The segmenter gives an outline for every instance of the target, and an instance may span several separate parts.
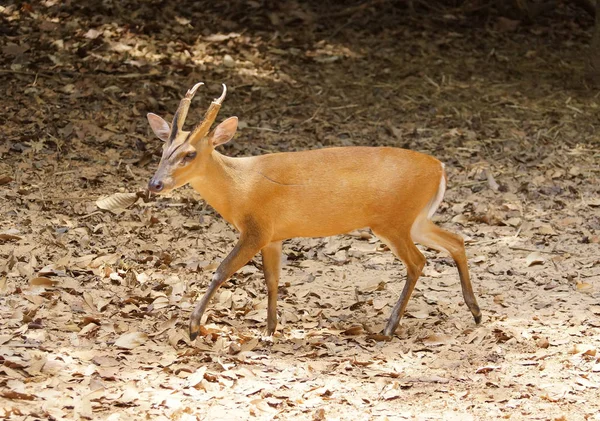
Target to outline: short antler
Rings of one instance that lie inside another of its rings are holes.
[[[177,135],[181,130],[185,121],[191,101],[193,98],[198,88],[203,85],[203,82],[199,82],[189,89],[184,97],[180,102],[179,106],[174,116],[169,137],[169,143],[173,142]]]
[[[223,91],[220,97],[212,101],[206,113],[202,122],[194,128],[189,136],[189,142],[193,145],[205,137],[210,129],[216,118],[220,109],[222,103],[226,97],[227,89],[225,84],[222,84],[223,88]]]

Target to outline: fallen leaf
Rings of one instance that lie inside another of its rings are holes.
[[[128,349],[133,349],[145,343],[148,339],[148,335],[144,333],[140,332],[132,332],[126,333],[121,335],[115,342],[115,346],[119,348]]]
[[[499,370],[500,368],[500,366],[483,366],[485,367],[481,367],[476,370],[476,374],[485,374],[495,370]]]
[[[577,290],[583,292],[587,291],[591,291],[593,289],[593,285],[589,283],[581,281],[578,281],[576,285]]]
[[[361,325],[357,325],[346,329],[343,333],[343,334],[352,336],[361,334],[364,330],[362,326]]]
[[[26,393],[22,393],[11,390],[2,390],[4,391],[0,391],[0,396],[2,396],[8,399],[17,400],[35,400],[37,396],[30,394]]]
[[[550,235],[555,236],[557,235],[556,231],[552,228],[552,226],[546,224],[539,227],[538,232],[543,235]]]
[[[59,281],[51,279],[47,277],[35,277],[30,280],[30,285],[35,286],[46,286],[50,287],[55,285],[59,283]]]
[[[98,38],[101,34],[102,36],[102,32],[95,29],[91,28],[83,35],[85,38],[93,40]]]
[[[536,251],[531,253],[525,258],[526,266],[529,267],[535,265],[543,264],[545,262],[545,258],[544,257],[540,252]]]
[[[429,346],[435,346],[446,345],[454,343],[454,339],[451,337],[447,335],[443,334],[432,334],[423,339],[423,344]]]
[[[114,213],[118,213],[121,212],[128,207],[134,204],[138,199],[138,193],[116,193],[106,197],[99,198],[96,202],[97,207],[101,209],[110,211]]]
[[[21,237],[11,234],[4,233],[0,233],[0,242],[14,241],[22,239],[21,238]]]
[[[570,354],[579,354],[591,356],[595,356],[597,351],[595,347],[591,345],[583,344],[574,344],[572,348],[569,351]]]
[[[193,373],[187,377],[186,382],[186,387],[196,387],[204,378],[204,376],[207,370],[207,366],[202,366]]]

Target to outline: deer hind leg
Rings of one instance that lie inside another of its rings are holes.
[[[415,245],[409,235],[399,233],[386,232],[382,230],[372,229],[376,236],[389,246],[393,253],[405,264],[407,271],[407,278],[400,297],[394,307],[384,330],[384,335],[391,337],[397,328],[406,308],[411,295],[418,279],[426,262],[425,258]]]
[[[416,221],[411,230],[411,235],[413,240],[430,248],[448,253],[454,260],[458,269],[464,301],[474,317],[476,324],[480,324],[482,316],[481,312],[476,300],[470,279],[463,238],[456,234],[443,230],[427,219],[423,217]]]

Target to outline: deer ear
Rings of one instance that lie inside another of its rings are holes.
[[[156,136],[163,141],[167,141],[169,137],[170,133],[170,127],[169,123],[159,116],[153,113],[148,113],[147,118],[152,129]]]
[[[238,117],[230,117],[218,125],[210,135],[210,140],[214,147],[227,143],[233,137],[236,132],[238,124]]]

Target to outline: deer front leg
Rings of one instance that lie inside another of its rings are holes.
[[[268,240],[263,240],[259,231],[255,230],[250,230],[242,233],[238,242],[234,248],[218,267],[214,274],[208,289],[200,301],[194,309],[191,315],[189,328],[190,336],[192,342],[197,337],[200,329],[200,322],[208,304],[219,287],[226,281],[238,270],[242,267],[268,243]]]
[[[272,336],[275,332],[277,324],[277,302],[278,286],[281,268],[281,260],[282,244],[281,240],[276,242],[272,242],[262,249],[263,271],[267,287],[268,295],[267,328],[267,334]]]

